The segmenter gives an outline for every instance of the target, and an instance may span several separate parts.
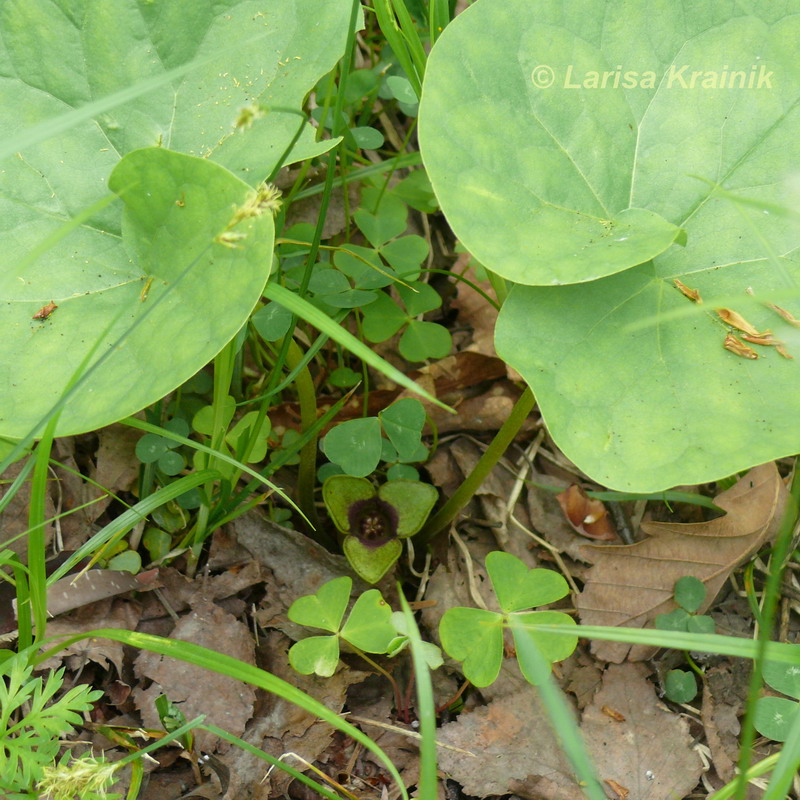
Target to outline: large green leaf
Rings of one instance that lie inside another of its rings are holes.
[[[716,306],[731,307],[761,331],[771,329],[796,359],[800,359],[800,331],[745,293],[748,289],[800,316],[798,294],[800,225],[778,208],[791,208],[790,180],[800,158],[800,65],[795,56],[800,19],[783,5],[764,1],[722,7],[713,0],[598,3],[551,0],[531,6],[521,0],[481,0],[445,30],[427,70],[421,124],[423,153],[438,194],[457,231],[471,207],[472,226],[461,236],[488,267],[529,286],[515,286],[501,313],[496,333],[497,351],[529,381],[554,440],[592,478],[616,489],[649,492],[678,484],[708,481],[800,449],[800,431],[796,424],[800,383],[797,361],[784,359],[772,347],[758,347],[758,360],[742,358],[722,347],[728,329],[713,311]],[[579,209],[577,189],[601,199],[609,212],[620,213],[628,206],[647,210],[686,231],[686,246],[646,250],[634,244],[624,272],[583,266],[566,281],[600,280],[551,287],[552,275],[529,257],[540,237],[554,262],[566,265],[579,252],[581,224],[556,236],[551,225],[536,226],[527,195],[532,184],[559,206]],[[483,185],[494,197],[479,205],[469,185],[475,170],[458,161],[461,152],[487,153],[498,181]],[[439,82],[452,81],[449,103],[462,111],[432,106]],[[706,304],[696,307],[674,285],[674,278],[701,292]],[[535,89],[533,79],[536,66],[552,68],[552,87]],[[461,64],[445,65],[442,45],[463,48]],[[606,89],[566,87],[594,79],[609,71]],[[748,202],[736,202],[714,192],[717,184]],[[464,193],[463,207],[448,208],[447,197]],[[439,158],[444,139],[453,155],[448,165]],[[464,93],[466,78],[452,75],[459,69],[473,80],[472,93]],[[472,126],[466,130],[457,119],[467,108]],[[494,46],[480,50],[477,43],[490,37]],[[500,137],[498,117],[512,132]]]
[[[560,448],[596,481],[613,489],[646,492],[714,480],[767,461],[800,451],[800,431],[795,423],[800,407],[800,374],[797,361],[784,359],[771,348],[760,348],[758,360],[743,359],[723,348],[727,328],[705,304],[693,315],[659,321],[659,316],[691,305],[651,263],[589,285],[558,288],[515,287],[502,311],[496,331],[497,352],[522,373],[534,391],[547,426]],[[783,286],[783,279],[764,258],[731,265],[725,270],[708,269],[683,278],[708,297],[716,293],[742,297],[736,309],[759,330],[771,328],[795,356],[800,359],[800,332],[767,308],[754,306],[744,291],[748,286],[763,292]],[[655,325],[630,331],[627,326],[649,318]],[[786,304],[798,316],[800,305],[796,300]],[[797,264],[788,264],[794,276],[800,274]]]
[[[533,6],[525,0],[480,0],[448,26],[430,56],[420,110],[420,141],[424,162],[440,204],[456,234],[478,259],[506,278],[525,284],[550,285],[592,280],[639,264],[666,250],[680,236],[679,219],[649,205],[651,198],[637,194],[634,184],[644,156],[637,129],[637,111],[621,90],[566,90],[558,84],[571,64],[576,70],[607,69],[614,55],[630,63],[634,52],[608,53],[602,21],[610,14],[621,19],[633,11],[640,17],[646,12],[641,4],[611,12],[604,3],[544,2]],[[541,65],[553,70],[557,79],[552,87],[538,88]],[[653,66],[648,54],[634,53],[641,70]],[[626,27],[611,31],[630,51]]]
[[[224,0],[213,4],[160,0],[156,3],[132,0],[75,0],[69,3],[39,0],[7,0],[0,11],[0,141],[25,128],[53,124],[72,110],[168,73],[170,81],[53,137],[33,144],[0,164],[0,228],[5,242],[0,277],[0,325],[4,333],[0,351],[0,435],[23,437],[54,403],[90,348],[102,337],[97,353],[105,361],[85,379],[59,418],[59,435],[96,427],[132,413],[167,393],[211,359],[242,326],[259,297],[271,267],[272,225],[269,212],[241,223],[236,232],[249,233],[235,248],[211,243],[228,225],[235,206],[272,171],[302,126],[303,131],[289,161],[324,151],[331,142],[314,143],[313,132],[298,114],[278,109],[300,109],[305,94],[343,53],[351,0]],[[124,203],[101,204],[111,172],[127,152],[133,154],[115,170],[113,189],[124,193]],[[250,127],[236,127],[245,106],[258,112]],[[33,320],[34,313],[53,302],[57,307],[46,320]],[[94,210],[70,230],[71,220],[91,206]],[[169,72],[191,62],[192,68],[182,73]],[[259,117],[259,106],[277,109]],[[152,276],[146,300],[138,299]]]

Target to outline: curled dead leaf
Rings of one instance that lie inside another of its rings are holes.
[[[783,343],[775,337],[769,329],[756,335],[746,334],[742,334],[742,339],[748,342],[762,346],[777,346]]]
[[[630,792],[630,790],[626,788],[617,782],[612,779],[605,779],[605,783],[611,788],[614,793],[618,796],[619,800],[626,800]]]
[[[678,279],[676,277],[673,281],[676,288],[685,296],[694,302],[700,304],[703,302],[699,290],[691,289]]]
[[[751,335],[759,335],[759,331],[736,312],[726,308],[717,308],[716,311],[719,317],[728,325]]]
[[[800,327],[800,320],[796,319],[790,312],[776,305],[769,303],[764,304],[784,319],[788,323],[796,327]]]
[[[723,345],[726,349],[738,356],[749,359],[757,359],[758,355],[754,350],[732,334],[729,333],[724,340]]]
[[[616,531],[604,505],[601,501],[589,498],[580,486],[573,484],[564,491],[556,496],[567,520],[573,529],[578,533],[589,538],[604,541],[609,541],[616,538]]]

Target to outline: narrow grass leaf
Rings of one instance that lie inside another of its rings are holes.
[[[269,283],[263,293],[265,297],[281,304],[350,351],[359,358],[394,382],[424,397],[449,413],[456,413],[454,410],[434,397],[397,369],[392,366],[368,347],[325,314],[306,301],[287,289],[275,283]]]
[[[105,638],[190,663],[250,684],[277,695],[319,718],[354,739],[377,756],[397,783],[403,800],[409,799],[399,772],[384,751],[370,738],[319,702],[290,684],[266,671],[226,655],[189,642],[172,640],[149,634],[118,629],[97,629],[64,639],[57,647],[41,654],[37,660],[37,664],[69,645],[87,638]]]

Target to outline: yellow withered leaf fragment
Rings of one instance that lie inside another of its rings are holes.
[[[741,357],[749,359],[757,359],[758,355],[753,349],[732,334],[728,334],[723,342],[725,349]]]
[[[745,341],[762,346],[778,346],[783,344],[783,342],[775,337],[769,329],[765,331],[754,335],[747,333],[743,333],[742,337]]]
[[[739,330],[754,336],[759,336],[759,331],[736,312],[726,308],[717,308],[716,311],[720,318],[727,324]]]
[[[787,322],[796,327],[800,327],[800,320],[796,319],[790,312],[776,305],[767,302],[766,306],[778,314]]]
[[[676,288],[685,296],[694,302],[700,304],[703,302],[698,289],[691,289],[678,279],[676,277],[673,281]]]

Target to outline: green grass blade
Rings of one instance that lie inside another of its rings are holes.
[[[281,489],[254,470],[227,454],[179,435],[166,429],[132,417],[120,420],[121,424],[159,435],[208,454],[214,458],[225,462],[246,473],[259,482],[265,485],[302,514],[300,510],[295,504]],[[219,477],[219,473],[214,471],[215,476]]]
[[[417,95],[418,100],[421,96],[421,77],[417,73],[413,58],[406,41],[399,27],[391,6],[391,0],[373,0],[373,8],[377,18],[380,29]]]
[[[438,797],[437,771],[436,713],[430,672],[422,648],[422,640],[412,612],[398,583],[398,594],[407,627],[414,669],[420,726],[420,733],[422,738],[420,757],[420,779],[417,795],[424,800],[433,800]]]
[[[521,663],[526,663],[526,672],[536,676],[536,685],[553,729],[559,738],[562,749],[570,762],[583,791],[590,800],[606,800],[606,796],[585,745],[572,711],[551,676],[551,665],[542,655],[532,638],[527,633],[527,627],[521,625],[517,617],[510,615],[509,624],[512,630],[521,634],[514,637],[517,648],[517,656]]]
[[[39,655],[35,662],[40,663],[73,643],[89,638],[105,638],[192,664],[255,686],[277,695],[310,713],[356,740],[378,757],[395,780],[404,800],[409,800],[400,775],[393,763],[380,747],[367,736],[321,703],[285,681],[264,670],[229,656],[189,642],[173,640],[149,634],[119,629],[97,629],[63,639],[59,645]]]
[[[338,188],[352,182],[360,182],[367,178],[389,172],[420,165],[422,163],[420,152],[401,153],[394,157],[350,172],[346,175],[335,177],[332,183],[333,188]],[[294,197],[295,201],[323,193],[325,183],[316,183],[296,193]]]
[[[545,632],[599,640],[619,642],[685,650],[752,659],[758,656],[758,642],[750,639],[713,634],[704,634],[650,629],[618,628],[598,626],[532,625],[529,628]],[[765,659],[782,663],[800,665],[800,645],[776,642],[767,642],[765,649]]]
[[[447,411],[455,414],[454,410],[431,395],[397,369],[388,363],[350,333],[310,303],[277,283],[269,283],[263,292],[264,296],[280,304],[349,350],[368,365],[381,372],[392,381],[422,396]]]
[[[443,31],[446,26],[450,21],[450,12],[448,0],[431,0],[429,11],[429,33],[431,44],[434,44]]]
[[[779,758],[780,753],[774,753],[751,767],[745,775],[745,780],[748,782],[769,772],[773,769]],[[707,798],[707,800],[728,800],[734,793],[738,784],[738,775],[730,782],[722,787]]]
[[[59,414],[54,414],[47,426],[34,455],[35,463],[31,484],[31,494],[29,504],[27,551],[28,576],[30,591],[30,601],[33,614],[36,641],[45,636],[47,620],[47,588],[45,559],[46,555],[45,526],[45,512],[50,455],[53,443],[53,437]],[[18,609],[23,607],[18,603]]]
[[[35,458],[29,458],[25,463],[19,473],[14,479],[0,499],[0,515],[3,512],[22,486],[33,468],[35,463]],[[0,547],[4,543],[0,540]]]
[[[407,45],[409,54],[413,62],[417,74],[421,83],[424,77],[427,56],[419,36],[417,29],[405,4],[405,0],[391,0],[398,20],[401,33]],[[417,99],[421,96],[417,90]]]
[[[341,800],[339,796],[335,794],[321,784],[277,758],[213,724],[205,724],[200,727],[244,750],[249,753],[284,771],[295,779],[302,783],[329,800]]]
[[[138,502],[95,534],[77,550],[57,569],[48,577],[47,584],[51,585],[64,576],[84,558],[91,558],[99,548],[122,537],[136,525],[144,520],[151,513],[162,505],[178,497],[191,489],[221,477],[216,470],[201,470],[174,481]]]

